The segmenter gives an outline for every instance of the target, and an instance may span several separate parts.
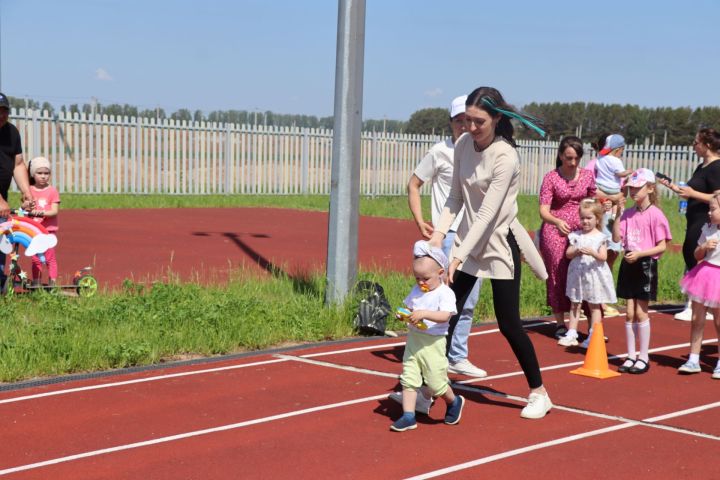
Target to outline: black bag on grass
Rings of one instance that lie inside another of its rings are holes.
[[[369,281],[359,281],[355,289],[356,293],[362,297],[358,304],[358,312],[353,322],[355,327],[359,333],[366,335],[384,335],[386,326],[387,317],[391,310],[391,306],[385,296],[383,287],[377,283]]]

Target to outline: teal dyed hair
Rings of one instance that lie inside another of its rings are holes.
[[[514,111],[501,108],[498,107],[494,100],[490,97],[484,96],[481,100],[483,104],[490,110],[518,120],[530,128],[537,132],[540,136],[545,137],[546,132],[535,124],[540,122],[540,119],[528,114],[521,114]]]
[[[514,127],[510,119],[517,119],[534,130],[541,135],[545,137],[545,131],[537,125],[542,122],[537,118],[519,112],[505,101],[501,93],[496,89],[492,87],[479,87],[469,94],[466,103],[466,107],[473,106],[485,110],[494,117],[500,117],[495,129],[495,134],[504,138],[512,145],[516,146],[514,139]]]

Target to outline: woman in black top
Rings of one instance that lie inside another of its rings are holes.
[[[720,188],[720,145],[720,132],[710,128],[705,128],[698,131],[693,142],[693,146],[698,157],[702,159],[702,163],[698,165],[685,187],[680,187],[665,180],[658,180],[663,184],[688,201],[686,215],[687,224],[685,239],[683,246],[683,255],[687,270],[693,269],[697,262],[694,256],[694,251],[697,246],[703,224],[708,222],[709,203],[712,198],[712,193]],[[691,321],[691,309],[689,303],[684,310],[674,316],[678,320]]]

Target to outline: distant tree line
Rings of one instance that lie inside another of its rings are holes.
[[[688,145],[692,142],[697,131],[705,127],[720,128],[720,107],[702,107],[693,109],[689,107],[669,108],[671,107],[647,108],[634,105],[605,104],[576,102],[572,103],[532,103],[525,106],[524,111],[543,119],[549,138],[556,139],[568,135],[577,135],[587,142],[595,141],[598,135],[604,132],[621,133],[629,143],[642,143],[647,141],[653,144]],[[525,138],[533,138],[532,133],[523,128],[522,133]]]
[[[672,108],[668,107],[649,108],[632,105],[606,104],[577,102],[571,103],[533,103],[523,106],[522,110],[541,119],[549,139],[558,139],[566,135],[577,135],[587,142],[594,141],[599,134],[605,132],[622,133],[629,143],[648,141],[657,144],[683,145],[691,143],[697,130],[707,126],[720,129],[720,107],[701,107],[693,109],[689,107]],[[207,114],[200,110],[181,109],[169,114],[163,108],[141,109],[131,105],[109,104],[95,103],[63,105],[59,111],[104,114],[118,116],[195,121],[274,126],[290,126],[331,129],[333,125],[333,116],[319,117],[311,115],[281,114],[270,111],[226,110],[211,111]],[[369,119],[363,121],[363,131],[422,134],[446,136],[450,134],[448,111],[444,108],[425,108],[414,112],[407,121],[384,119]],[[32,99],[13,97],[8,97],[12,107],[40,109],[55,113],[55,108],[48,102],[40,103]],[[517,138],[537,139],[537,134],[521,125],[516,125]]]
[[[240,110],[212,111],[207,114],[200,110],[181,109],[169,114],[163,108],[147,109],[141,109],[128,104],[111,104],[105,105],[97,101],[96,103],[73,104],[60,106],[59,111],[63,112],[92,114],[94,111],[101,115],[106,115],[162,119],[167,118],[182,121],[202,121],[239,124],[255,125],[278,126],[333,129],[333,116],[319,117],[311,115],[289,114],[281,114],[270,111],[254,111]],[[370,119],[363,122],[363,130],[396,133],[402,133],[405,129],[407,122],[396,120],[389,120],[385,119],[377,120]],[[56,110],[49,102],[40,103],[32,99],[8,96],[11,106],[18,109],[23,108],[46,110],[53,115]]]

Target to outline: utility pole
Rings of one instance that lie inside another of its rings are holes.
[[[359,204],[359,191],[363,87],[365,24],[365,0],[338,0],[338,15],[334,112],[334,124],[328,237],[326,305],[339,304],[345,299],[357,275]]]

